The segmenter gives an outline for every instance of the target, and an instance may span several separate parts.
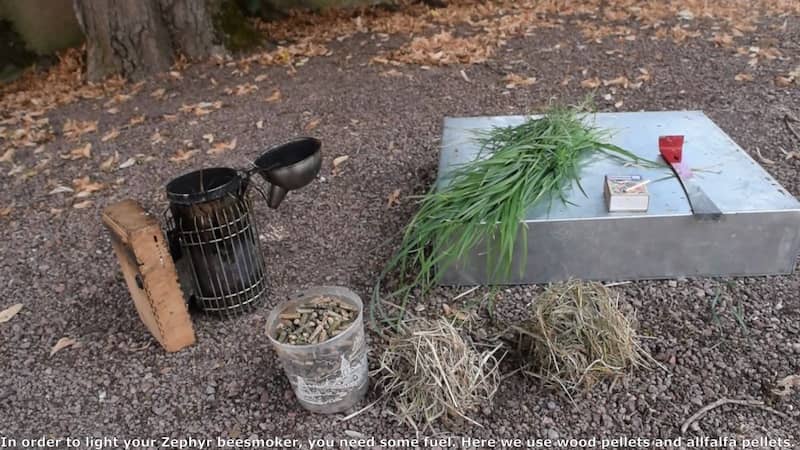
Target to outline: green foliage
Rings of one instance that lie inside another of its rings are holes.
[[[643,162],[632,153],[606,142],[607,133],[586,125],[576,109],[554,108],[541,118],[528,120],[519,126],[499,127],[477,134],[475,139],[481,145],[478,159],[457,169],[444,186],[435,187],[422,198],[420,208],[405,229],[400,247],[384,268],[374,289],[372,308],[381,311],[382,321],[391,321],[384,313],[380,299],[382,282],[391,272],[397,272],[401,285],[388,296],[393,300],[398,300],[402,312],[415,288],[423,295],[438,282],[445,269],[480,245],[486,245],[490,280],[500,280],[509,278],[517,239],[522,238],[521,248],[526,248],[527,230],[520,231],[520,223],[531,206],[542,200],[567,202],[565,190],[575,182],[581,190],[579,175],[581,163],[588,156],[599,153],[628,162]]]

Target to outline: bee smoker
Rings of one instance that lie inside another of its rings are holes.
[[[321,142],[314,138],[300,138],[267,150],[254,161],[252,168],[244,170],[222,167],[200,169],[177,177],[165,185],[170,208],[165,213],[171,252],[178,266],[183,285],[193,292],[193,305],[204,312],[225,317],[234,316],[252,309],[263,298],[267,288],[264,259],[259,245],[257,226],[252,214],[252,201],[249,192],[251,187],[258,191],[271,209],[276,209],[284,199],[288,191],[298,189],[310,183],[317,175],[321,166]],[[257,173],[269,184],[266,192],[250,178]]]

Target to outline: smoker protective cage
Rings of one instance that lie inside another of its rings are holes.
[[[167,186],[167,195],[170,202],[169,215],[165,218],[173,246],[173,251],[179,254],[178,259],[185,259],[184,265],[191,274],[195,305],[206,313],[229,317],[251,310],[262,298],[267,288],[263,258],[259,244],[256,224],[251,214],[252,202],[247,193],[248,179],[236,170],[228,168],[211,168],[194,171],[172,180]]]

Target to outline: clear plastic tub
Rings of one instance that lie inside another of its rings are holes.
[[[347,288],[334,286],[320,286],[306,290],[274,308],[267,319],[266,331],[297,397],[302,406],[311,412],[327,414],[342,412],[351,408],[361,401],[368,389],[368,373],[367,352],[363,323],[363,303],[357,294]],[[304,345],[295,345],[279,342],[276,338],[281,313],[290,308],[305,304],[310,300],[319,296],[335,297],[357,308],[358,312],[356,319],[343,331],[332,338],[320,343]]]

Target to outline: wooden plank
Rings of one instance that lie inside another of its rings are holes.
[[[138,203],[132,200],[124,200],[107,207],[101,216],[112,237],[112,244],[121,266],[124,276],[138,313],[142,321],[151,333],[167,351],[172,352],[180,350],[195,343],[194,331],[169,247],[158,221],[144,210]]]

